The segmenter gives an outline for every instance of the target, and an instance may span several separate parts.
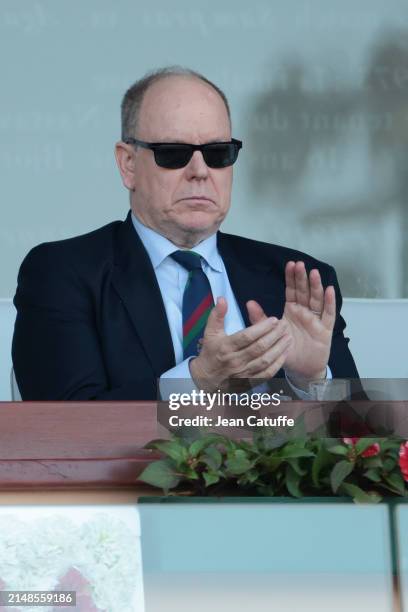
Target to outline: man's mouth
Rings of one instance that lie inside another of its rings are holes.
[[[190,197],[185,197],[180,199],[180,201],[190,201],[200,203],[200,202],[205,203],[213,203],[215,202],[211,199],[205,196],[188,196]]]

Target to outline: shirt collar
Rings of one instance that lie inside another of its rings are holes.
[[[148,253],[153,266],[156,270],[165,258],[171,255],[174,251],[180,249],[175,244],[162,235],[142,224],[132,211],[131,217],[134,227]],[[208,265],[214,270],[218,272],[222,272],[222,260],[217,248],[216,232],[194,247],[194,252],[200,254]]]

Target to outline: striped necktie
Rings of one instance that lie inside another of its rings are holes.
[[[184,290],[182,308],[183,332],[183,349],[184,359],[198,354],[199,350],[199,341],[203,335],[205,326],[210,312],[214,305],[214,302],[209,281],[201,266],[201,256],[193,251],[183,251],[179,250],[171,254],[171,257],[188,271],[188,279]]]

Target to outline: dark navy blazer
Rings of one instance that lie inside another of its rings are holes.
[[[157,398],[157,380],[161,374],[175,365],[174,350],[162,297],[150,259],[133,226],[130,213],[125,221],[116,221],[85,235],[56,242],[42,244],[31,250],[21,265],[15,299],[17,314],[12,350],[14,369],[23,400],[152,400]],[[339,378],[357,378],[358,374],[343,331],[345,324],[340,314],[342,300],[334,268],[296,250],[217,232],[217,245],[226,267],[231,286],[245,322],[249,326],[245,303],[251,299],[258,301],[268,315],[282,316],[285,299],[285,263],[290,260],[304,260],[307,270],[318,267],[324,286],[335,285],[337,312],[329,363],[333,376]]]

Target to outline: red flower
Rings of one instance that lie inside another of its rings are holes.
[[[374,443],[365,449],[361,455],[363,457],[371,457],[377,455],[380,451],[380,447],[378,443]],[[356,446],[354,445],[361,439],[358,437],[346,437],[342,439],[345,444]],[[407,465],[407,471],[408,469],[408,463]],[[407,456],[408,454],[408,449],[407,451]]]
[[[404,480],[408,482],[408,441],[405,441],[407,442],[401,444],[399,452],[399,464],[401,471]]]

